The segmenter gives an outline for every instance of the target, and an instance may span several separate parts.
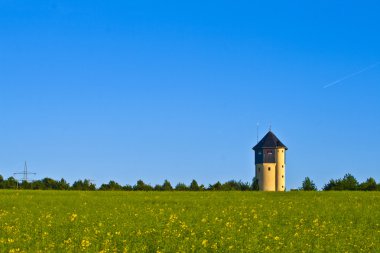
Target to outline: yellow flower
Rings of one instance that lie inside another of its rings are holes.
[[[72,222],[76,220],[78,215],[74,213],[70,215],[70,221]]]
[[[81,241],[81,244],[82,248],[86,248],[90,246],[91,244],[88,240],[84,239]]]
[[[208,240],[203,240],[202,242],[202,246],[206,247],[208,243]]]

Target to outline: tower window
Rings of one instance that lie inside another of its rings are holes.
[[[284,178],[284,175],[282,175],[282,178]]]
[[[284,188],[284,186],[281,187]]]
[[[270,169],[272,168],[268,167],[268,171],[272,170]]]
[[[285,150],[282,150],[282,154],[284,151]]]
[[[260,172],[260,168],[258,168],[258,172]]]
[[[282,168],[284,168],[284,165],[282,165]]]

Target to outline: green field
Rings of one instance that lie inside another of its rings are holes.
[[[161,252],[264,252],[380,252],[380,192],[298,192],[276,193],[248,192],[86,192],[64,191],[20,191],[2,190],[0,194],[0,252]]]

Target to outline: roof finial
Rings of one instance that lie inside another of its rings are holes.
[[[272,129],[272,123],[270,121],[269,130],[270,132]]]

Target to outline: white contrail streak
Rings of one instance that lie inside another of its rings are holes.
[[[350,74],[344,77],[330,83],[322,87],[324,88],[328,88],[337,84],[341,83],[343,81],[353,77],[362,73],[377,66],[380,62],[376,62],[378,63],[373,64],[362,69],[356,72]]]

